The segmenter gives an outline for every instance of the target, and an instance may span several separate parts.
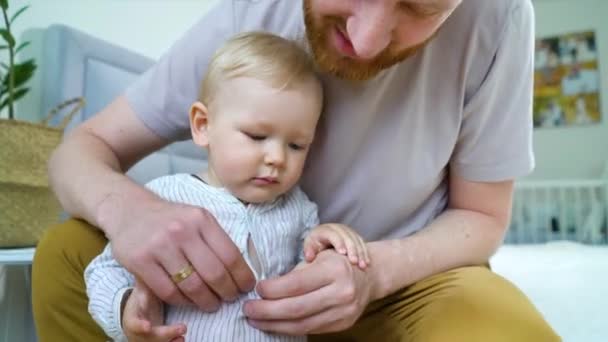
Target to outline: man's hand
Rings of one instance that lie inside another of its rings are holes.
[[[135,287],[131,293],[126,295],[126,302],[122,311],[121,318],[123,330],[129,342],[136,342],[140,341],[144,342],[183,342],[186,331],[186,326],[182,324],[177,324],[169,326],[164,325],[163,308],[162,302],[152,294],[152,292],[141,283],[137,283]]]
[[[273,279],[261,281],[257,287],[257,291],[263,299],[250,301],[245,304],[244,311],[251,325],[259,329],[280,334],[297,335],[314,334],[341,331],[346,329],[353,325],[373,298],[374,285],[373,272],[359,270],[357,266],[352,265],[346,257],[330,250],[321,252],[311,264],[302,264],[284,276]]]
[[[112,223],[121,229],[105,230],[115,232],[111,238],[114,257],[139,279],[141,279],[161,300],[175,305],[194,304],[204,311],[216,311],[222,301],[232,301],[238,297],[239,291],[244,292],[250,291],[255,285],[255,277],[233,242],[212,216],[204,209],[157,200],[144,202],[135,207],[137,212],[126,213],[120,211],[115,214],[122,219]],[[195,271],[177,284],[170,277],[191,264]]]

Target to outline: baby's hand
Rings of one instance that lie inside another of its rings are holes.
[[[137,282],[135,287],[128,296],[122,310],[122,325],[124,332],[127,337],[129,342],[148,341],[157,342],[185,342],[183,335],[186,333],[186,326],[182,324],[177,324],[168,326],[164,325],[163,305],[162,301],[158,298],[141,282]]]
[[[371,262],[366,245],[361,236],[346,225],[338,224],[323,224],[314,228],[306,238],[304,242],[304,256],[307,262],[311,262],[319,252],[325,249],[333,247],[337,252],[346,256],[353,265],[358,265],[361,269],[365,269]]]

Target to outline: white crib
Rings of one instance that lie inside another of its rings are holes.
[[[568,240],[590,244],[604,244],[608,242],[606,229],[608,213],[608,169],[603,178],[579,180],[557,180],[523,181],[516,182],[515,189],[511,224],[505,242],[513,244],[532,243],[539,243],[556,240]]]

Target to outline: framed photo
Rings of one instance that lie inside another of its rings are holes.
[[[587,125],[601,122],[600,95],[600,75],[598,65],[598,56],[594,31],[588,31],[538,39],[536,43],[534,99],[533,111],[535,127],[554,127]]]

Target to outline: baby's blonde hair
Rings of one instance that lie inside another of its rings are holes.
[[[250,77],[269,84],[272,88],[283,89],[308,80],[312,80],[320,85],[315,72],[315,67],[309,55],[294,42],[267,32],[253,31],[238,34],[231,38],[221,47],[216,51],[209,64],[207,73],[202,82],[199,95],[199,99],[208,106],[212,102],[220,84],[227,80],[240,77]]]

